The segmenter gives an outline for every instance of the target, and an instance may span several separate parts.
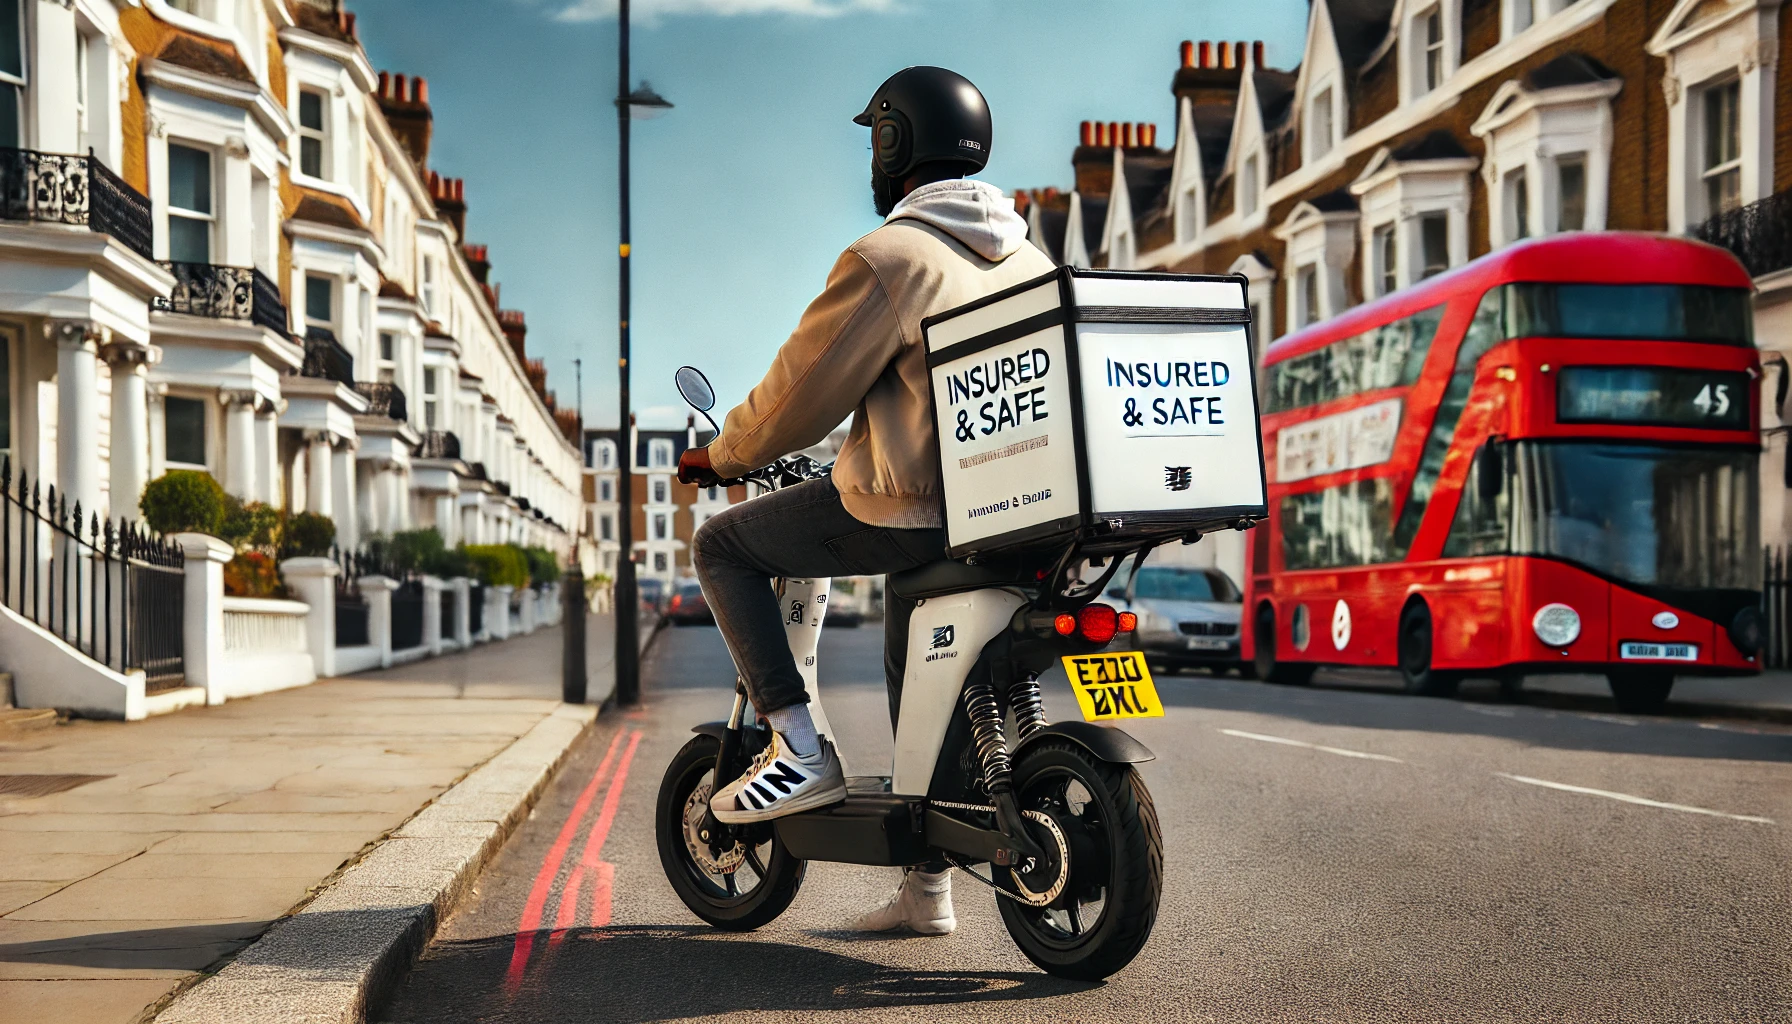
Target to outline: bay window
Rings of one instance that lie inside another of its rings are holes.
[[[305,319],[308,327],[319,327],[333,332],[335,321],[335,279],[325,276],[312,274],[305,277]]]
[[[206,464],[206,402],[201,399],[168,396],[164,401],[164,432],[166,461],[170,464],[188,468],[204,469]]]

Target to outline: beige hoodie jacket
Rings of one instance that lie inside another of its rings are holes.
[[[1053,263],[1026,239],[1027,226],[997,188],[969,179],[937,182],[917,189],[897,205],[884,224],[849,247],[835,264],[823,292],[811,303],[764,378],[726,418],[720,437],[709,446],[712,466],[722,476],[736,476],[820,441],[852,411],[852,426],[832,472],[847,512],[865,523],[879,527],[922,528],[942,526],[936,435],[931,411],[921,320],[1052,271]]]

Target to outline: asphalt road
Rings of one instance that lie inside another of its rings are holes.
[[[1499,705],[1489,690],[1450,700],[1404,697],[1358,681],[1299,689],[1194,674],[1159,680],[1168,715],[1130,730],[1160,755],[1141,769],[1158,805],[1166,845],[1165,893],[1154,935],[1134,965],[1100,986],[1063,982],[1037,972],[1009,942],[989,891],[959,875],[956,934],[935,938],[857,938],[834,929],[893,888],[896,870],[812,863],[799,898],[781,919],[752,935],[721,934],[697,923],[663,878],[653,842],[652,803],[662,770],[696,722],[725,717],[732,667],[714,629],[672,629],[654,643],[640,709],[606,716],[377,1020],[395,1021],[639,1022],[699,1020],[806,1021],[1792,1021],[1792,728],[1764,723],[1618,715],[1600,698]],[[822,647],[823,694],[852,773],[887,773],[891,749],[878,657],[881,629],[827,630]],[[1076,713],[1063,679],[1048,677],[1048,711],[1056,718]]]

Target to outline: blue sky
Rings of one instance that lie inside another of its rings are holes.
[[[633,125],[633,401],[645,420],[683,419],[670,377],[678,365],[691,362],[711,374],[723,409],[738,401],[758,379],[843,248],[878,224],[870,204],[868,131],[849,122],[882,79],[905,65],[938,64],[968,75],[988,96],[996,122],[991,164],[982,177],[1005,189],[1071,184],[1070,156],[1081,119],[1156,122],[1164,145],[1175,129],[1170,86],[1180,39],[1264,40],[1271,67],[1297,63],[1308,6],[1303,0],[1265,0],[1241,6],[1206,0],[636,0],[632,38],[632,70],[677,106],[669,115]],[[530,353],[547,359],[551,385],[566,405],[575,401],[573,358],[584,358],[586,422],[603,426],[616,422],[616,24],[613,0],[348,0],[376,68],[428,76],[435,119],[432,165],[444,175],[466,178],[469,241],[488,244],[505,305],[528,313]]]

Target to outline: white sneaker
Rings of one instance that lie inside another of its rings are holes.
[[[803,758],[791,751],[780,734],[773,730],[771,743],[762,751],[743,775],[720,790],[711,798],[710,805],[717,819],[728,824],[759,822],[799,812],[828,806],[844,800],[847,794],[842,768],[831,742],[823,739],[818,753],[813,758]]]
[[[950,870],[934,873],[911,869],[906,871],[900,889],[884,905],[858,917],[848,924],[847,930],[861,932],[886,932],[904,929],[922,935],[942,935],[954,932],[956,924],[951,898]]]

